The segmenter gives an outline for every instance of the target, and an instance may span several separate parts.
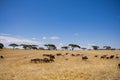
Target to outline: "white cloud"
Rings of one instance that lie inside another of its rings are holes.
[[[56,36],[54,36],[50,37],[51,40],[55,40],[60,39],[60,38]]]
[[[31,40],[27,39],[23,39],[12,37],[4,36],[0,36],[0,42],[7,43],[16,43],[20,44],[24,43],[31,44],[38,44],[38,42],[36,41]]]
[[[42,37],[43,40],[44,38],[44,40],[48,38],[46,37]]]
[[[41,38],[44,40],[48,39],[55,40],[60,39],[60,38],[56,36],[52,36],[48,38],[44,36],[44,37]]]

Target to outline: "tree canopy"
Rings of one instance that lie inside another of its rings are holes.
[[[53,44],[45,44],[44,47],[45,45],[48,49],[49,50],[57,50],[56,46]]]
[[[26,44],[22,44],[19,46],[24,46],[22,47],[26,50],[27,49],[38,49],[37,46],[39,45],[34,45]]]
[[[20,45],[13,43],[8,45],[13,47],[14,50],[15,48],[16,47]]]
[[[98,50],[99,46],[93,46],[91,47],[95,50]]]
[[[71,46],[72,50],[74,50],[74,48],[80,48],[80,46],[76,44],[70,44],[67,46]]]
[[[63,50],[68,50],[69,46],[62,46],[61,48],[62,50],[65,49]]]
[[[4,46],[1,42],[0,45],[0,49],[3,49]]]
[[[111,49],[111,46],[103,46],[104,49],[109,50]]]

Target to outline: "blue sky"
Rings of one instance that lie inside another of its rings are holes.
[[[60,46],[67,45],[70,43],[73,43],[78,44],[84,47],[89,47],[92,45],[97,45],[101,47],[105,45],[109,45],[116,48],[120,48],[120,35],[119,37],[120,31],[120,1],[118,0],[0,0],[0,39],[2,43],[6,44],[15,42],[16,43],[24,42],[30,41],[31,42],[42,45],[46,43],[51,43],[55,44],[60,47]]]

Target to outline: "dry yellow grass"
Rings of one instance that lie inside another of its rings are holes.
[[[0,51],[0,55],[2,55],[6,58],[2,59],[0,59],[0,80],[120,80],[120,70],[117,65],[119,62],[120,64],[120,59],[101,59],[100,60],[100,55],[107,54],[109,55],[114,54],[118,54],[120,57],[120,52],[119,50],[107,51],[103,50],[93,51],[94,50],[88,51],[50,51],[32,50],[16,50],[8,49],[4,49]],[[61,53],[63,54],[68,53],[79,54],[84,54],[88,56],[90,58],[86,61],[82,61],[81,57],[80,56],[76,57],[70,56],[69,55],[56,57],[55,62],[51,63],[40,63],[34,64],[36,63],[31,63],[30,60],[32,58],[42,58],[44,53],[51,54]],[[96,58],[93,56],[97,54],[99,57],[97,58]],[[67,59],[69,60],[66,60]]]

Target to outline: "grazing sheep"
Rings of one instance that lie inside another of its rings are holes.
[[[43,62],[49,62],[49,59],[47,58],[42,59]]]
[[[54,59],[52,58],[45,58],[41,60],[46,63],[50,62],[54,62]]]
[[[98,55],[93,56],[96,57],[98,57]]]
[[[52,58],[48,59],[51,61],[49,62],[54,62],[54,59]]]
[[[31,59],[31,63],[32,62],[36,63],[41,61],[41,59],[37,58],[33,58],[35,59]]]
[[[117,57],[116,55],[116,59],[119,59],[118,55]]]
[[[43,56],[47,56],[47,57],[55,59],[55,55],[51,54],[43,54]]]
[[[83,60],[87,60],[89,58],[87,56],[83,56],[82,59]]]
[[[71,54],[71,56],[77,56],[75,54]]]
[[[1,56],[0,57],[2,59],[5,57]]]
[[[106,57],[102,56],[101,55],[101,59],[104,59]]]
[[[51,55],[49,54],[43,54],[43,56],[45,56],[49,57]]]
[[[55,59],[55,55],[52,55],[52,54],[48,57],[51,59]]]
[[[44,58],[42,61],[47,63],[51,61],[50,60],[49,58]]]
[[[106,55],[102,55],[101,58],[102,59],[106,58],[108,56]]]
[[[111,57],[106,57],[106,59],[109,59]]]
[[[60,53],[55,54],[58,56],[64,56]]]
[[[110,59],[114,58],[114,55],[112,55],[111,54]]]
[[[66,53],[67,56],[69,53]]]

